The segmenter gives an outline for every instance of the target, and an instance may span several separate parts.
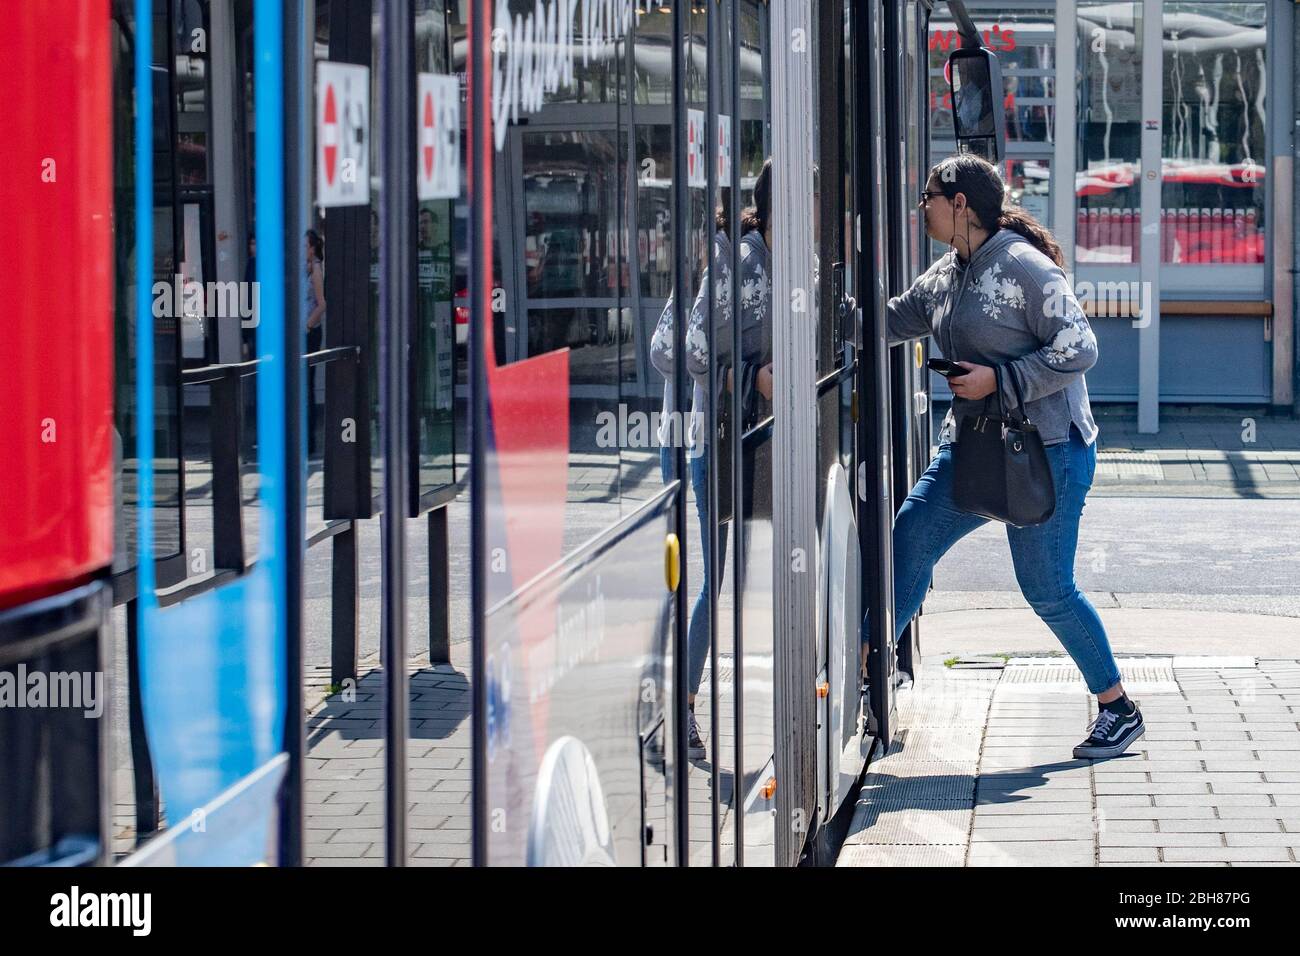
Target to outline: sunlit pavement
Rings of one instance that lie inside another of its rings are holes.
[[[1081,527],[1075,577],[1098,609],[1131,695],[1141,703],[1148,729],[1125,756],[1095,763],[1071,758],[1097,708],[1077,671],[1016,589],[1003,528],[988,525],[962,540],[940,563],[920,623],[923,663],[919,680],[900,702],[900,732],[889,750],[871,763],[839,865],[1052,865],[1295,865],[1300,844],[1300,606],[1295,596],[1296,556],[1291,531],[1300,527],[1300,422],[1228,409],[1190,409],[1163,414],[1158,435],[1139,434],[1130,409],[1098,405],[1099,463]]]
[[[305,856],[307,865],[382,865],[384,853],[384,782],[383,673],[374,659],[364,661],[355,692],[318,693],[306,723],[307,753],[304,799]],[[469,715],[468,646],[453,646],[453,663],[431,666],[426,661],[412,660],[408,668],[410,695],[408,703],[411,731],[407,739],[407,846],[410,865],[439,866],[469,865],[470,855],[470,799],[471,747]],[[321,668],[314,684],[322,689],[327,677],[327,668]]]
[[[1292,418],[1262,414],[1249,407],[1238,410],[1230,407],[1172,407],[1162,411],[1159,432],[1152,434],[1139,433],[1133,406],[1098,405],[1093,408],[1098,426],[1098,461],[1092,494],[1106,496],[1300,498],[1300,422]]]
[[[1104,761],[1074,760],[1071,752],[1097,708],[1072,664],[1060,658],[973,658],[964,663],[926,657],[918,681],[899,704],[901,731],[886,754],[871,763],[838,866],[921,866],[1296,865],[1300,848],[1300,660],[1155,656],[1120,659],[1128,691],[1142,706],[1147,730],[1125,756]]]

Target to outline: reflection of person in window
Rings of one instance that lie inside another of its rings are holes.
[[[991,110],[984,86],[969,79],[961,83],[955,98],[955,107],[957,116],[959,133],[964,136],[978,136],[991,134]],[[958,70],[958,76],[962,78],[962,71]]]
[[[429,209],[421,207],[418,217],[418,248],[423,249],[432,249],[434,244],[434,238],[436,219],[435,214]]]
[[[705,270],[695,297],[686,334],[686,367],[693,381],[693,399],[687,443],[691,482],[695,497],[706,571],[691,614],[688,632],[689,757],[702,758],[706,753],[694,714],[694,704],[709,650],[708,601],[712,583],[708,576],[711,519],[708,513],[708,442],[714,426],[707,419],[708,405],[706,395],[710,359],[708,293],[709,269]],[[740,309],[742,362],[756,367],[753,388],[769,401],[771,397],[770,219],[771,175],[770,159],[763,167],[754,185],[754,207],[746,210],[742,217],[740,248]],[[714,292],[714,321],[718,338],[715,378],[720,387],[717,402],[730,401],[732,340],[730,207],[728,191],[724,190],[723,208],[717,214],[713,246]],[[666,378],[665,403],[660,432],[661,466],[666,484],[671,476],[671,445],[675,433],[671,411],[673,318],[671,297],[651,341],[651,362]],[[723,574],[728,526],[721,526],[717,574]]]
[[[306,353],[310,353],[321,350],[323,342],[323,319],[326,307],[323,284],[323,240],[316,231],[309,229],[305,235],[305,280],[303,284],[303,311],[306,329]],[[317,447],[316,429],[317,411],[315,396],[316,366],[308,366],[308,440],[309,454],[315,454]]]

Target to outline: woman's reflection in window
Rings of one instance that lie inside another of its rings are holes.
[[[723,205],[716,215],[713,248],[715,349],[710,347],[708,302],[709,270],[704,273],[691,310],[686,336],[686,368],[693,381],[691,421],[686,429],[687,457],[697,511],[705,571],[690,619],[688,635],[688,700],[690,708],[689,746],[691,758],[702,758],[706,753],[693,710],[709,649],[708,599],[712,583],[709,577],[710,517],[708,512],[709,446],[718,433],[708,418],[707,390],[710,360],[716,356],[715,382],[719,391],[714,401],[727,440],[719,443],[718,456],[731,456],[731,436],[738,438],[772,396],[770,243],[771,239],[771,160],[765,162],[754,184],[754,205],[742,214],[739,260],[741,362],[733,363],[732,255],[728,190],[723,190]],[[674,428],[672,362],[673,318],[671,297],[652,338],[651,362],[666,378],[664,405],[660,432],[662,473],[666,484],[670,480],[673,440],[683,432],[679,422]],[[730,517],[730,488],[720,488],[718,575],[722,575]],[[737,428],[730,421],[731,389],[740,382],[743,420]],[[752,480],[752,458],[745,456],[745,499]],[[720,478],[730,484],[731,468],[720,465]]]

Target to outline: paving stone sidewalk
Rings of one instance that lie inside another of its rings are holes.
[[[927,658],[922,678],[900,705],[902,730],[887,753],[871,762],[839,866],[926,865],[963,866],[1296,865],[1300,851],[1300,660],[1164,658],[1120,659],[1129,692],[1142,706],[1148,730],[1128,755],[1106,761],[1076,761],[1071,755],[1096,707],[1072,664],[1046,659],[975,662],[970,669],[949,669]]]
[[[384,852],[384,799],[383,672],[375,659],[362,660],[357,686],[328,695],[328,668],[314,669],[308,677],[309,714],[306,721],[307,752],[304,803],[306,863],[315,866],[382,865]],[[409,667],[411,732],[407,740],[408,844],[410,866],[468,866],[470,858],[470,790],[471,746],[469,716],[468,645],[453,645],[453,663],[436,665],[413,659]]]

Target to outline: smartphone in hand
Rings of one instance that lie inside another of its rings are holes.
[[[928,360],[927,365],[930,369],[950,379],[962,376],[968,373],[969,370],[948,360],[940,358],[933,358]]]

